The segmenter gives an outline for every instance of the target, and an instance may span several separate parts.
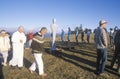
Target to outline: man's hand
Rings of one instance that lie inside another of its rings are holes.
[[[20,43],[23,43],[23,40],[20,40]]]

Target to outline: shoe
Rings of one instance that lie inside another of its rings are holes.
[[[33,70],[29,69],[30,73],[33,73]]]
[[[100,75],[100,73],[96,71],[95,74]]]
[[[6,62],[5,64],[4,62],[4,66],[7,66]]]
[[[24,48],[27,49],[31,49],[29,48]]]
[[[98,75],[108,78],[109,76],[109,75],[105,73],[101,73]]]
[[[48,75],[45,73],[44,74],[40,74],[40,76],[44,77]]]
[[[19,70],[22,70],[22,67],[19,67]]]
[[[16,66],[12,66],[11,64],[11,68],[14,69],[16,68]]]
[[[104,73],[101,73],[98,75],[103,76],[104,76]]]
[[[6,63],[2,63],[3,66],[7,66],[7,64]]]

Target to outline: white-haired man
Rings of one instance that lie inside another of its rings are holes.
[[[13,49],[13,55],[12,59],[9,63],[9,65],[13,66],[11,67],[17,66],[21,69],[23,66],[23,62],[24,48],[24,44],[26,41],[26,37],[24,33],[23,34],[24,29],[23,26],[20,26],[17,31],[13,33],[11,41],[12,41]]]

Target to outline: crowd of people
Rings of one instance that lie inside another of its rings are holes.
[[[24,46],[27,40],[27,36],[26,38],[24,31],[24,27],[23,26],[19,26],[17,31],[12,34],[11,39],[10,36],[5,30],[1,30],[0,33],[0,62],[3,66],[7,66],[8,51],[12,50],[12,58],[9,62],[9,64],[13,69],[17,66],[20,69],[22,69],[23,65],[24,50]],[[96,62],[96,73],[100,75],[104,75],[105,66],[107,61],[107,56],[108,44],[107,33],[105,29],[107,22],[105,20],[101,20],[99,23],[99,27],[95,30],[94,35],[94,40],[96,48],[96,55],[97,53]],[[44,67],[42,57],[42,53],[44,49],[43,45],[45,40],[44,41],[44,36],[47,32],[47,28],[46,27],[42,27],[41,30],[34,34],[33,34],[31,30],[28,36],[28,48],[31,48],[35,59],[31,66],[30,65],[29,71],[32,73],[38,68],[39,75],[44,76],[48,75],[44,73]],[[120,73],[120,48],[120,31],[116,26],[113,33],[111,32],[109,33],[110,39],[110,45],[113,45],[114,47],[114,54],[111,63],[111,67],[112,69],[114,65],[116,60],[118,60],[118,70],[117,68],[119,75]],[[56,31],[57,27],[58,27],[56,23],[56,19],[53,19],[53,24],[51,25],[52,35],[52,44],[50,50],[56,50],[55,42],[56,38]],[[62,29],[61,37],[62,45],[64,45],[64,41],[65,31]],[[68,38],[67,36],[68,42],[70,42],[70,40],[71,30],[69,26],[68,29]],[[86,33],[87,37],[87,42],[90,43],[90,36],[91,32],[89,31]],[[79,32],[77,29],[75,33],[76,42],[78,45],[78,38]],[[82,43],[84,40],[84,30],[83,32],[82,30],[81,35]]]
[[[77,45],[79,41],[79,34],[81,34],[81,41],[82,43],[86,43],[86,41],[89,45],[90,41],[90,37],[92,33],[90,29],[87,30],[85,34],[85,31],[81,30],[79,32],[79,29],[77,29],[74,31],[73,32],[75,33],[72,33],[71,29],[72,28],[68,27],[67,39],[68,43],[71,42],[71,38],[72,40],[71,35],[74,34],[75,34],[75,40]],[[65,34],[66,34],[64,30],[62,28],[61,33],[61,40],[63,45],[64,45],[65,39]],[[85,40],[85,36],[86,34],[86,38]]]
[[[0,64],[4,65],[2,66],[7,66],[7,63],[8,53],[11,49],[12,51],[12,57],[10,61],[9,62],[9,66],[11,66],[11,68],[15,69],[17,67],[21,70],[23,67],[24,62],[23,64],[24,51],[25,45],[27,38],[24,32],[24,28],[23,26],[19,26],[17,31],[13,33],[11,39],[10,36],[5,30],[1,30],[0,33]],[[42,57],[42,53],[43,49],[42,45],[44,42],[44,35],[46,34],[47,30],[47,28],[46,27],[42,27],[40,31],[39,31],[35,34],[33,35],[32,31],[31,33],[30,31],[28,38],[29,36],[28,44],[29,42],[29,47],[32,48],[32,53],[33,51],[35,61],[33,63],[30,67],[29,69],[32,74],[33,70],[34,72],[36,68],[38,68],[39,74],[39,75],[43,76],[47,76],[46,75],[44,72],[43,62]]]
[[[96,73],[99,75],[104,75],[104,72],[107,59],[108,41],[107,34],[109,34],[110,43],[110,46],[113,47],[114,51],[113,57],[111,63],[110,67],[113,68],[113,67],[117,59],[118,61],[118,68],[117,68],[119,75],[120,73],[120,51],[119,47],[120,49],[120,31],[117,26],[114,28],[114,32],[111,31],[111,29],[109,33],[108,33],[106,29],[106,24],[108,23],[104,20],[101,20],[99,23],[99,27],[94,30],[94,41],[96,48],[97,55],[96,60]],[[86,33],[86,40],[89,45],[90,41],[91,32],[89,29]],[[65,33],[63,29],[62,28],[61,36],[61,40],[63,45],[64,45],[64,39]],[[79,36],[78,28],[75,32],[75,36],[76,44],[78,44],[78,34]],[[68,42],[69,44],[71,37],[70,39],[71,34],[71,30],[69,26],[68,31],[68,37],[67,35]],[[85,42],[84,35],[85,37],[85,32],[83,31],[79,32],[81,33],[81,41],[84,42]]]

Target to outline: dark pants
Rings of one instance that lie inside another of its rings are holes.
[[[120,55],[119,53],[117,57],[118,61],[118,71],[120,75]],[[119,52],[120,52],[120,51],[119,50]]]
[[[118,59],[118,72],[120,69],[120,48],[115,48],[115,50],[112,60],[111,65],[112,69],[114,65],[117,59]]]
[[[87,34],[87,40],[89,44],[89,42],[90,36],[88,35]]]
[[[76,36],[76,43],[78,43],[78,36]]]
[[[84,36],[83,35],[81,37],[83,43],[84,39]]]
[[[97,72],[101,74],[102,73],[104,72],[106,62],[107,58],[107,48],[103,48],[105,49],[97,49],[97,63],[96,68]]]
[[[111,63],[111,67],[112,69],[114,65],[118,55],[118,50],[117,52],[116,47],[114,53]]]
[[[62,38],[62,45],[64,45],[64,40]]]
[[[110,45],[112,45],[112,41],[113,37],[111,35],[110,37]]]
[[[70,42],[70,34],[68,34],[68,42]]]
[[[64,45],[64,35],[63,34],[61,35],[62,45]]]

